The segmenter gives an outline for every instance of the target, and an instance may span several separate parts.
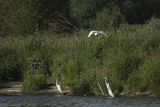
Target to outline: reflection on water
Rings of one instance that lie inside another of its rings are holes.
[[[117,98],[111,99],[113,98],[99,97],[80,97],[62,96],[0,96],[0,107],[160,107],[160,99],[156,98],[139,98],[141,97],[133,98]]]

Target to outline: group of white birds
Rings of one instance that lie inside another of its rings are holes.
[[[92,35],[97,36],[98,36],[98,35],[107,37],[107,34],[105,32],[101,31],[90,31],[90,34],[89,32],[88,37],[91,37]],[[114,95],[108,82],[107,83],[107,79],[108,78],[104,77],[106,86],[108,91],[108,94],[112,97],[114,98]]]
[[[107,83],[107,79],[108,78],[104,77],[106,86],[108,91],[108,93],[113,99],[114,97],[114,95],[110,86],[108,82]],[[56,80],[56,85],[58,91],[60,91],[58,92],[62,94],[63,93],[59,84],[58,85],[58,80]]]
[[[108,82],[107,81],[107,77],[104,77],[106,86],[108,91],[108,93],[113,99],[114,97],[114,95],[110,86]],[[58,92],[62,94],[63,93],[61,89],[61,87],[58,83],[58,80],[56,80],[56,85],[58,91],[60,91]]]
[[[89,35],[87,36],[90,37],[93,35],[96,36],[101,35],[107,37],[107,34],[102,31],[90,31]],[[104,77],[106,86],[108,91],[108,93],[113,99],[114,97],[114,95],[108,82],[107,83],[107,79],[108,78]],[[61,93],[63,93],[59,84],[58,85],[58,80],[56,80],[56,84],[57,90]]]

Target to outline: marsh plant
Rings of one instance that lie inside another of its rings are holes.
[[[91,95],[101,95],[100,91],[97,84],[98,80],[104,89],[105,87],[103,76],[107,76],[113,91],[119,95],[122,91],[132,92],[139,91],[151,91],[155,94],[159,95],[160,80],[159,75],[160,63],[159,59],[160,49],[160,40],[159,19],[154,18],[144,25],[124,25],[115,32],[111,30],[112,31],[104,31],[108,34],[108,38],[101,37],[97,37],[87,38],[89,31],[87,30],[81,30],[77,33],[69,34],[64,35],[44,32],[37,32],[32,35],[28,35],[27,37],[21,36],[11,36],[5,37],[0,39],[0,81],[16,81],[18,80],[23,81],[23,90],[26,92],[32,92],[32,91],[44,89],[47,82],[52,81],[57,78],[60,80],[63,86],[69,86],[71,89],[73,94],[78,95],[82,95],[86,94]],[[33,64],[37,64],[33,69]]]

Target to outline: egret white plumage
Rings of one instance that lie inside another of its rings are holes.
[[[60,85],[58,85],[58,80],[56,80],[56,85],[57,89],[61,94],[62,92]]]
[[[90,31],[89,35],[88,36],[88,37],[92,37],[90,36],[94,34],[95,36],[100,35],[107,36],[107,34],[102,31]]]
[[[106,86],[108,91],[108,94],[112,97],[114,98],[114,95],[112,91],[108,82],[107,83],[107,79],[108,78],[104,77]]]

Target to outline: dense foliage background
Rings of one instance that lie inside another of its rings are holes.
[[[103,77],[107,76],[115,94],[119,95],[122,92],[143,92],[150,91],[157,95],[160,95],[159,91],[160,89],[160,9],[160,0],[0,0],[0,82],[13,81],[23,81],[23,88],[24,92],[33,92],[44,89],[47,83],[52,82],[56,79],[59,79],[62,86],[70,86],[73,95],[101,95],[97,82],[101,84],[103,89],[106,91]],[[102,30],[106,32],[108,36],[107,38],[101,37],[86,38],[90,30]]]
[[[51,30],[59,33],[64,31],[69,32],[71,33],[83,28],[91,29],[95,28],[98,29],[107,28],[107,26],[111,26],[116,29],[120,27],[120,24],[124,23],[135,24],[143,24],[153,16],[158,17],[160,16],[160,7],[159,9],[160,1],[158,0],[103,0],[49,0],[4,0],[6,1],[0,0],[0,36],[5,36],[11,33],[12,34],[16,34],[24,35],[32,33],[38,30],[43,31],[47,30]]]

